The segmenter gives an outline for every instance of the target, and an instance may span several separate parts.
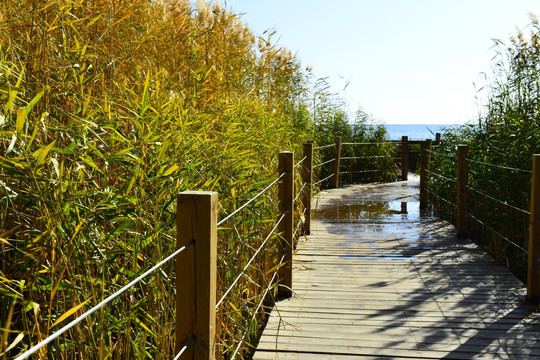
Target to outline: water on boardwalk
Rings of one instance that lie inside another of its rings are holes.
[[[343,188],[349,195],[345,196],[336,196],[329,198],[324,198],[317,204],[314,218],[325,224],[328,232],[349,238],[349,240],[337,244],[346,248],[360,242],[366,243],[373,251],[364,257],[391,259],[414,260],[417,252],[428,250],[432,248],[430,243],[431,235],[418,227],[422,220],[432,214],[425,211],[420,211],[418,194],[419,190],[419,183],[417,175],[409,174],[409,182],[399,182],[381,185]],[[385,236],[390,233],[399,235],[400,245],[389,253],[381,252],[375,240],[378,238],[378,234]],[[369,236],[358,237],[359,233],[369,234]],[[351,191],[356,192],[353,196],[350,195]]]

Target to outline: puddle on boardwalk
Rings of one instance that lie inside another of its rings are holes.
[[[380,259],[393,260],[416,260],[415,254],[432,249],[430,242],[431,235],[425,232],[420,231],[419,226],[425,213],[420,211],[417,190],[414,185],[407,187],[405,183],[397,183],[393,186],[363,190],[345,194],[340,198],[329,199],[323,206],[319,206],[314,213],[314,218],[326,224],[327,231],[351,239],[339,242],[334,245],[345,250],[359,244],[366,245],[366,253],[360,254],[350,254],[351,250],[347,250],[343,257],[347,259],[365,259],[376,260]],[[392,241],[394,245],[391,249],[381,243]],[[385,248],[384,252],[379,248]],[[386,253],[389,249],[392,253]]]
[[[325,222],[325,220],[334,222],[335,221],[341,222],[344,220],[350,220],[354,221],[372,219],[379,219],[387,221],[389,217],[395,217],[395,220],[404,220],[413,219],[417,220],[419,217],[419,202],[414,199],[407,201],[401,201],[400,199],[387,201],[379,201],[371,200],[352,202],[347,202],[348,199],[342,199],[346,202],[339,200],[333,200],[331,204],[325,206],[314,213],[314,217]]]

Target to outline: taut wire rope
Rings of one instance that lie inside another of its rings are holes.
[[[173,360],[179,360],[181,355],[185,352],[191,343],[195,338],[195,336],[192,336],[186,343],[174,358]]]
[[[317,182],[313,184],[315,186],[329,179],[336,174],[334,173],[332,173],[332,174],[321,180],[320,180]]]
[[[317,168],[318,167],[322,166],[335,161],[336,159],[337,158],[333,158],[329,160],[315,165],[313,165],[313,169]]]
[[[276,179],[274,181],[255,196],[241,206],[216,224],[218,227],[231,218],[240,211],[268,190],[284,176],[287,174],[284,172]]]

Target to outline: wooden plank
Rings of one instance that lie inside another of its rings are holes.
[[[402,316],[382,316],[378,317],[370,316],[357,316],[351,315],[346,317],[342,314],[338,317],[331,314],[319,314],[314,317],[308,316],[309,312],[305,314],[298,314],[291,315],[291,313],[280,315],[280,318],[274,321],[284,321],[288,323],[301,328],[305,326],[309,328],[308,324],[321,325],[334,325],[354,327],[383,326],[394,326],[399,323],[402,326],[423,327],[435,329],[442,328],[466,328],[483,329],[487,327],[494,329],[506,329],[514,327],[533,326],[535,331],[540,330],[536,325],[538,319],[510,319],[495,317],[471,317],[466,321],[449,317],[441,323],[443,317],[421,318],[409,316],[406,314]],[[269,321],[269,325],[273,324]]]
[[[299,320],[298,317],[283,317],[280,321],[285,322],[295,327],[308,329],[323,326],[342,326],[349,329],[374,327],[381,329],[388,326],[393,327],[416,327],[430,329],[433,333],[435,329],[470,329],[485,330],[487,326],[492,330],[522,329],[521,330],[527,329],[530,324],[527,322],[519,322],[514,319],[503,321],[492,322],[480,320],[472,321],[464,319],[460,319],[444,318],[445,317],[426,319],[408,318],[406,317],[399,319],[388,317],[373,320],[369,318],[359,318],[337,319],[313,318],[305,317]],[[540,330],[536,328],[528,328],[536,333]],[[443,327],[440,322],[444,322]]]
[[[301,308],[306,308],[323,306],[324,307],[332,306],[335,308],[344,308],[352,310],[357,309],[397,309],[401,311],[414,310],[423,311],[423,310],[436,308],[442,305],[435,301],[428,301],[386,300],[380,298],[383,296],[379,296],[379,300],[374,298],[366,300],[358,301],[348,299],[331,301],[332,300],[323,300],[315,298],[310,298],[300,297],[299,301]],[[445,303],[452,306],[445,309],[445,311],[456,310],[471,309],[475,311],[479,311],[487,309],[491,309],[494,311],[503,311],[513,305],[513,308],[518,307],[522,301],[517,299],[513,301],[500,301],[493,303],[487,303],[483,304],[475,303]]]
[[[465,303],[425,301],[411,301],[383,300],[377,301],[377,299],[365,300],[361,302],[352,300],[334,301],[325,301],[318,299],[310,299],[300,298],[299,301],[303,305],[300,305],[303,310],[311,307],[315,307],[319,304],[326,307],[333,306],[336,308],[348,308],[351,312],[355,309],[392,309],[395,311],[402,311],[413,310],[422,311],[428,309],[433,309],[444,306],[445,311],[455,310],[456,311],[462,311],[466,310],[476,312],[484,311],[488,309],[493,310],[493,314],[498,311],[503,311],[509,308],[514,308],[520,306],[520,301],[518,300],[512,302],[506,301],[506,302],[476,303]]]
[[[467,354],[467,356],[484,352],[501,353],[507,356],[511,355],[530,356],[540,356],[540,347],[527,347],[521,346],[512,340],[500,344],[492,345],[491,339],[463,344],[455,343],[448,343],[444,341],[419,343],[408,337],[411,341],[396,341],[396,339],[367,340],[357,339],[352,340],[346,339],[329,339],[323,344],[320,339],[303,337],[299,343],[297,338],[279,336],[279,347],[286,351],[335,353],[365,355],[376,354],[380,356],[409,356],[414,358],[433,357],[441,359],[448,355]],[[271,350],[275,345],[276,337],[263,337],[259,343],[259,349]],[[515,345],[509,347],[509,343]]]
[[[357,327],[345,327],[337,325],[325,324],[320,324],[314,329],[299,329],[292,326],[279,328],[272,327],[265,332],[265,335],[272,336],[324,338],[333,339],[345,339],[354,340],[360,338],[367,340],[372,340],[379,341],[384,337],[403,338],[409,337],[413,336],[420,341],[428,338],[433,339],[461,339],[464,337],[469,338],[499,340],[507,341],[508,339],[518,341],[523,345],[529,342],[531,347],[539,347],[538,341],[539,331],[522,328],[511,329],[510,331],[503,329],[491,329],[488,331],[484,329],[461,329],[458,331],[452,328],[440,328],[434,333],[433,329],[424,327],[388,327],[382,328],[373,326]]]
[[[327,308],[303,307],[295,309],[286,309],[280,308],[280,315],[284,318],[288,318],[297,317],[301,315],[305,316],[306,318],[323,319],[329,316],[334,316],[345,319],[395,319],[398,313],[396,311],[383,308],[376,309],[370,308],[366,308],[356,309],[353,313],[348,309],[333,309],[329,312]],[[453,309],[450,311],[441,311],[440,307],[424,308],[420,310],[406,310],[399,311],[399,315],[411,319],[418,319],[426,321],[443,321],[440,319],[444,319],[454,322],[464,319],[468,320],[472,316],[477,316],[478,311],[468,308],[461,310]],[[535,322],[539,320],[538,316],[534,317],[528,317],[528,312],[496,312],[484,310],[482,315],[489,316],[488,322],[492,319],[510,324],[517,324],[516,320],[523,320]]]
[[[447,281],[452,278],[435,277],[418,279],[411,278],[410,276],[399,276],[385,277],[380,274],[376,277],[371,271],[365,271],[364,273],[344,279],[330,276],[327,271],[325,279],[315,284],[310,280],[310,275],[318,272],[314,271],[308,272],[304,270],[301,275],[295,276],[295,291],[300,291],[305,288],[311,288],[315,287],[324,289],[337,288],[341,288],[345,290],[352,289],[361,289],[365,286],[378,286],[381,292],[390,291],[394,291],[394,289],[417,291],[418,286],[423,285],[422,281],[428,280],[434,283],[427,286],[425,292],[442,293],[460,292],[465,294],[472,293],[502,293],[506,294],[510,291],[521,294],[525,291],[523,285],[517,284],[511,280],[504,282],[504,277],[501,281],[500,287],[492,288],[480,283],[478,279],[473,279],[459,283],[458,281]],[[435,283],[435,281],[442,281],[447,283]],[[296,270],[297,273],[302,270]]]
[[[269,342],[274,341],[281,336],[286,340],[282,342],[302,342],[306,345],[320,343],[323,338],[325,345],[347,345],[353,342],[357,345],[363,344],[367,347],[373,346],[381,342],[396,342],[402,348],[429,348],[433,350],[451,350],[459,346],[461,337],[465,334],[471,339],[466,344],[476,347],[480,346],[484,348],[490,345],[494,340],[498,340],[498,344],[507,347],[514,347],[540,350],[540,345],[535,337],[539,332],[532,333],[530,332],[519,335],[506,333],[502,330],[492,332],[475,329],[467,329],[458,333],[453,329],[443,329],[435,334],[428,331],[418,331],[413,328],[409,328],[404,331],[390,331],[382,332],[375,329],[365,329],[355,332],[342,333],[338,328],[333,328],[334,332],[310,332],[300,331],[292,329],[273,331],[272,334],[268,333],[262,338],[260,342]],[[396,341],[398,336],[403,339]],[[480,352],[481,348],[475,350]],[[518,352],[519,348],[513,351]]]
[[[368,355],[376,355],[380,357],[407,357],[417,359],[441,359],[446,357],[452,359],[472,359],[475,355],[484,353],[493,354],[491,358],[508,358],[513,355],[528,356],[536,356],[540,355],[540,350],[536,349],[518,348],[508,348],[501,346],[476,346],[460,345],[462,346],[439,344],[442,349],[416,348],[397,348],[394,341],[391,346],[386,342],[373,343],[351,342],[347,344],[343,342],[339,344],[321,344],[321,340],[307,344],[302,344],[294,342],[286,342],[277,344],[282,351],[318,354],[331,354],[363,356]],[[267,351],[275,350],[276,344],[272,339],[269,342],[259,342],[259,349],[263,349]],[[498,357],[494,355],[499,353]]]
[[[355,355],[353,356],[349,355],[329,354],[300,353],[298,352],[285,352],[263,351],[259,351],[254,355],[253,360],[311,360],[315,357],[319,360],[380,360],[382,357],[368,355],[368,356]],[[410,357],[403,358],[401,357],[393,357],[394,360],[410,360]]]

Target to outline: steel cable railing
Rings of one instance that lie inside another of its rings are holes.
[[[351,142],[353,143],[346,142],[341,144],[344,145],[383,145],[390,144],[390,142],[363,142],[359,143]]]
[[[295,237],[300,228],[300,227],[303,223],[303,219],[300,219],[297,223],[296,229],[295,230],[293,234],[293,238]],[[304,209],[302,216],[303,215],[304,217],[307,209]]]
[[[319,146],[317,147],[313,147],[313,150],[319,150],[332,147],[335,147],[335,144],[328,144],[330,145]]]
[[[307,158],[307,156],[304,156],[303,158],[294,165],[294,169],[295,168],[302,164]]]
[[[267,245],[268,241],[276,234],[276,231],[288,213],[283,213],[274,225],[264,240],[260,244],[251,257],[243,266],[239,273],[236,275],[215,306],[217,311],[223,304],[226,298],[230,295],[232,291],[238,284],[241,279],[246,275],[249,268],[253,265],[255,260]],[[254,197],[218,223],[218,226],[230,219],[236,214],[243,209],[250,203],[267,191],[285,176],[289,174],[287,172],[283,172],[280,176],[267,186]],[[305,155],[301,160],[291,167],[293,170],[302,164],[307,158]],[[261,304],[267,296],[267,291],[262,295]],[[240,341],[239,345],[235,351],[235,355],[239,350],[242,344]],[[254,318],[259,310],[258,306],[254,313]],[[273,283],[275,278],[274,276],[271,281]],[[246,334],[242,337],[245,338]]]
[[[495,202],[510,208],[512,209],[530,216],[530,212],[509,204],[508,203],[493,197],[481,191],[470,186],[467,186],[468,189],[482,196]]]
[[[473,163],[487,166],[499,169],[509,170],[513,171],[522,172],[528,174],[532,174],[532,171],[530,170],[521,169],[512,167],[505,166],[494,164],[484,162],[467,158],[466,160],[471,163]]]
[[[266,238],[251,258],[244,267],[241,272],[240,272],[221,298],[216,304],[216,309],[218,309],[221,304],[226,297],[234,287],[238,281],[248,268],[267,242],[272,236],[279,225],[285,216],[287,214],[282,214],[280,218],[277,222],[274,227]]]
[[[320,180],[313,184],[315,186],[316,186],[321,183],[328,180],[336,174],[334,173],[332,173],[332,174],[321,180]]]
[[[228,281],[232,281],[219,300],[215,305],[216,310],[223,306],[224,303],[228,296],[230,296],[234,288],[237,287],[241,279],[247,274],[249,269],[253,266],[257,258],[271,239],[275,235],[278,228],[285,219],[288,214],[294,214],[294,206],[295,202],[293,200],[293,209],[289,211],[283,212],[269,233],[252,255],[250,259],[243,265],[239,273],[235,274],[234,278]],[[246,208],[246,206],[267,191],[280,180],[285,177],[285,182],[294,181],[296,174],[295,168],[297,168],[309,158],[305,156],[295,164],[292,163],[292,155],[291,158],[290,169],[282,172],[280,176],[267,186],[254,197],[223,219],[217,224],[219,226],[230,219],[241,210]],[[266,299],[268,291],[262,295],[261,304]],[[293,173],[292,180],[287,180],[286,174],[290,176],[291,170]],[[306,185],[304,184],[295,200],[300,196]],[[241,346],[241,341],[238,347],[235,351],[235,355],[238,352]],[[259,310],[258,306],[254,313],[254,317]],[[223,344],[229,349],[232,350],[231,346]],[[274,283],[275,275],[270,282]],[[281,153],[280,155],[280,165],[281,163]],[[287,188],[288,184],[284,186]],[[290,185],[294,188],[293,184]],[[250,304],[250,309],[252,309]],[[245,338],[245,333],[243,338]]]
[[[274,272],[272,277],[262,296],[260,301],[251,318],[248,328],[250,327],[253,322],[264,301],[270,290],[274,284],[274,282],[278,273],[278,272],[277,268]],[[242,337],[237,345],[233,354],[231,357],[231,360],[235,359],[237,354],[239,350],[243,344],[247,335],[249,332],[249,330],[244,331],[244,332]],[[279,264],[283,263],[283,261],[285,257],[285,254],[280,260]]]
[[[457,156],[455,155],[447,154],[436,151],[426,150],[427,153],[431,155],[438,156],[440,156],[452,159],[457,161]]]
[[[313,169],[314,169],[327,164],[332,162],[336,161],[336,158],[332,158],[332,159],[326,161],[315,165],[313,165]]]
[[[436,151],[430,150],[429,148],[424,150],[428,156],[428,162],[431,162],[432,157],[441,156],[452,160],[457,161],[457,156],[455,155],[447,154]],[[456,209],[458,208],[458,205],[451,201],[441,196],[434,192],[426,186],[425,191],[431,196]],[[439,173],[426,168],[426,174],[430,175],[451,183],[457,184],[457,180],[450,178]],[[437,146],[431,146],[431,149],[435,148]]]
[[[528,255],[528,251],[508,238],[497,231],[494,228],[480,220],[473,215],[468,212],[467,211],[467,216],[468,216],[497,235],[505,241],[516,247]]]
[[[86,312],[81,315],[57,331],[16,358],[14,360],[22,360],[26,359],[31,355],[48,344],[92,314],[113,300],[142,280],[186,249],[190,246],[194,244],[194,240],[184,246],[178,249],[171,254],[136,278],[116,292],[106,298]]]
[[[495,235],[507,243],[518,249],[528,255],[528,250],[500,232],[498,231],[492,226],[484,221],[480,220],[477,216],[466,210],[458,210],[459,211],[463,211],[467,217],[473,220],[486,229],[490,231]],[[467,190],[480,196],[486,199],[523,214],[530,217],[531,212],[518,207],[488,194],[470,185],[466,185]],[[468,163],[481,165],[496,169],[507,170],[531,175],[532,171],[513,167],[498,165],[463,157],[462,159]],[[428,170],[427,173],[435,177],[457,184],[459,181],[447,177],[438,173]],[[458,206],[428,189],[428,193],[432,196],[450,205],[455,208],[458,208]],[[436,156],[441,155],[451,159],[460,161],[457,156],[456,156],[429,151],[428,152]],[[484,201],[478,200],[482,203]]]
[[[339,173],[342,174],[355,174],[364,173],[368,173],[381,172],[386,170],[381,169],[377,169],[375,170],[368,170],[350,171],[343,171]]]
[[[393,159],[393,155],[388,155],[384,149],[377,147],[375,152],[369,151],[369,153],[361,152],[354,150],[342,150],[342,145],[347,146],[355,146],[359,145],[374,146],[378,146],[389,145],[393,147],[393,143],[389,141],[359,142],[344,142],[343,144],[338,136],[335,143],[315,148],[328,148],[334,146],[336,147],[335,156],[331,159],[313,165],[313,170],[328,164],[333,163],[339,167],[338,169],[334,168],[328,172],[324,172],[319,176],[327,176],[312,185],[319,185],[334,176],[333,186],[339,186],[339,175],[349,175],[343,179],[346,181],[358,180],[357,175],[372,176],[368,174],[381,173],[385,177],[391,174],[384,175],[386,171],[391,171],[395,169],[382,170],[378,168],[390,166],[388,164],[382,165],[376,160]],[[362,160],[372,161],[372,165],[364,164]],[[356,156],[355,153],[365,153],[365,156]],[[347,156],[342,156],[342,151],[346,151]],[[342,160],[347,163],[341,163]],[[362,171],[359,169],[367,169]],[[348,162],[353,160],[353,163]],[[333,175],[329,173],[330,171]]]
[[[360,159],[360,157],[340,157],[341,160],[353,160]]]
[[[431,171],[426,169],[426,171],[427,173],[442,179],[449,182],[457,183],[457,180],[446,177],[438,173],[434,172]]]
[[[530,215],[530,212],[517,207],[510,204],[506,202],[491,196],[471,186],[467,186],[468,189],[472,191],[493,201],[505,206],[517,211],[521,212],[527,215]],[[438,173],[428,170],[426,170],[428,174],[432,175],[439,178],[449,182],[457,183],[457,180],[449,178]],[[489,165],[500,168],[508,169],[510,170],[527,171],[527,170],[505,167],[486,163],[482,162],[474,161],[472,162],[479,163],[485,165]],[[469,158],[467,161],[471,161]]]
[[[457,204],[454,203],[437,194],[432,191],[426,186],[426,192],[430,195],[447,204],[454,208],[458,208]],[[457,180],[450,178],[439,173],[434,171],[432,171],[427,168],[425,170],[427,174],[434,176],[445,181],[457,184]],[[427,149],[425,151],[427,155],[437,156],[440,155],[457,161],[457,156],[448,154],[441,153]]]
[[[302,194],[307,185],[307,183],[303,183],[303,184],[301,188],[296,195],[293,201],[296,202],[296,201]]]
[[[446,203],[449,205],[454,206],[452,207],[457,208],[457,205],[446,199],[442,197],[428,189],[426,189],[429,194]]]
[[[291,212],[284,212],[277,221],[272,229],[248,261],[234,278],[215,306],[217,310],[222,306],[226,298],[230,295],[232,291],[238,284],[241,278],[246,275],[249,268],[253,266],[254,262],[257,257],[265,247],[270,239],[276,234],[276,231],[285,218]],[[249,329],[258,312],[264,301],[267,297],[268,291],[265,291],[260,300],[259,306],[255,310],[251,319],[246,327]],[[242,345],[244,340],[249,332],[247,329],[234,352],[231,358],[235,358]],[[293,204],[300,197],[306,186],[305,182],[302,187],[294,199]],[[307,158],[305,155],[301,160],[291,167],[293,170],[302,164]],[[270,281],[270,287],[273,286],[274,280],[276,279],[277,271]],[[284,173],[275,181],[277,181],[288,173]],[[278,264],[281,264],[286,255],[284,255]],[[266,190],[276,182],[274,182],[265,189]],[[223,223],[226,219],[219,222]],[[227,217],[228,220],[232,214]],[[293,206],[293,214],[294,212],[294,204]]]
[[[390,158],[394,158],[391,156],[382,155],[379,155],[375,156],[365,156],[347,157],[341,157],[341,160],[350,160],[365,159],[369,159]]]

